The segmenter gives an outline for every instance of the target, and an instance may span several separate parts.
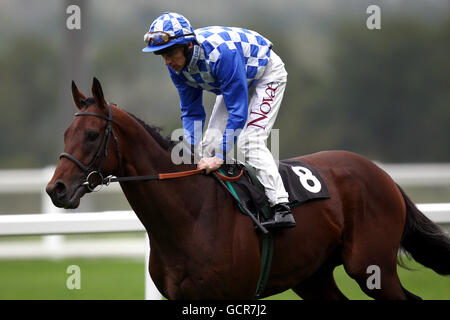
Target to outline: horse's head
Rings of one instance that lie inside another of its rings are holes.
[[[45,189],[56,207],[77,208],[83,195],[102,182],[102,178],[114,172],[120,166],[120,154],[118,148],[118,142],[113,130],[112,113],[112,107],[105,101],[100,82],[94,77],[92,88],[93,98],[87,98],[79,91],[74,82],[72,82],[72,92],[74,104],[78,110],[72,122],[64,134],[65,147],[53,176]]]

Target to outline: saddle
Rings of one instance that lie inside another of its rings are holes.
[[[222,177],[221,184],[225,186],[232,195],[234,199],[243,213],[250,216],[255,224],[263,222],[271,218],[270,206],[263,186],[259,181],[253,168],[247,164],[235,164],[224,164],[217,170]],[[279,171],[283,181],[285,188],[289,195],[289,206],[292,208],[308,201],[319,199],[324,199],[331,198],[325,183],[316,170],[307,164],[296,160],[284,160],[279,163]],[[261,252],[261,266],[260,273],[255,294],[256,299],[260,298],[263,294],[269,279],[274,248],[274,236],[269,232],[262,235]]]
[[[271,218],[270,206],[263,186],[256,176],[255,169],[247,164],[232,163],[222,165],[218,172],[224,176],[232,178],[241,175],[241,177],[235,181],[226,181],[225,184],[229,191],[235,195],[235,199],[240,207],[242,212],[246,213],[241,206],[245,206],[261,223]],[[279,172],[282,178],[285,188],[289,195],[289,206],[292,208],[312,200],[331,198],[325,183],[322,178],[316,170],[308,164],[295,160],[284,160],[279,162]]]

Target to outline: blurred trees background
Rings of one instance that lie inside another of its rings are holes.
[[[299,99],[297,104],[289,102],[289,111],[285,110],[280,120],[283,124],[280,128],[288,127],[290,143],[294,144],[297,138],[305,153],[332,148],[353,150],[373,159],[392,162],[437,161],[448,162],[450,158],[450,19],[436,25],[429,26],[410,19],[383,20],[383,29],[380,33],[357,27],[354,23],[343,23],[336,26],[334,37],[335,46],[330,58],[330,67],[325,77],[320,77],[313,73],[303,72],[299,67],[296,71],[297,80],[290,79],[290,99],[295,95]]]
[[[160,57],[142,53],[143,35],[155,17],[168,10],[180,12],[188,17],[195,28],[210,25],[227,25],[247,27],[263,34],[275,44],[275,49],[285,62],[289,76],[284,102],[274,128],[280,128],[280,156],[284,158],[329,149],[343,149],[356,152],[372,159],[388,162],[448,162],[450,158],[450,40],[450,15],[447,1],[433,1],[433,5],[422,6],[420,1],[397,1],[395,6],[379,2],[382,14],[381,30],[367,30],[366,23],[368,1],[342,1],[339,6],[329,1],[281,1],[274,4],[268,1],[251,1],[243,5],[238,0],[205,5],[199,0],[189,4],[177,0],[171,4],[136,0],[122,3],[118,1],[88,1],[87,25],[82,25],[82,31],[86,33],[86,62],[89,78],[82,82],[80,89],[90,96],[90,84],[93,76],[101,80],[106,98],[151,124],[163,127],[166,134],[181,126],[178,97]],[[0,168],[39,167],[55,163],[63,147],[63,132],[72,120],[73,109],[69,83],[62,83],[64,63],[70,63],[64,57],[65,9],[63,2],[50,0],[33,3],[9,0],[0,4],[0,93],[1,97],[0,136]],[[205,93],[205,110],[211,112],[213,96]],[[61,117],[63,108],[68,116]]]

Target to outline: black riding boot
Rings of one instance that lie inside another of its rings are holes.
[[[262,223],[263,226],[267,228],[274,228],[291,227],[295,227],[296,223],[290,209],[289,205],[286,203],[282,203],[278,204],[274,205],[276,206],[271,207],[273,214],[273,215],[271,219],[267,221]]]

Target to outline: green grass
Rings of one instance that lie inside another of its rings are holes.
[[[144,272],[145,268],[143,260],[121,259],[100,259],[96,260],[82,259],[69,259],[60,261],[38,260],[0,261],[0,299],[144,299]],[[399,267],[400,279],[407,290],[425,299],[441,299],[450,300],[450,277],[442,277],[414,262],[408,262],[409,266],[418,270],[409,271]],[[346,275],[342,267],[338,267],[335,271],[335,277],[340,289],[349,299],[370,299],[359,288],[357,284]],[[66,286],[66,281],[70,275],[65,272],[69,265],[79,265],[81,272],[81,289],[68,290]],[[271,297],[268,299],[300,299],[289,289],[288,291]]]
[[[409,268],[413,268],[415,271],[410,271],[398,266],[398,272],[402,285],[410,292],[426,300],[450,300],[450,276],[445,277],[437,274],[430,269],[426,268],[414,261],[409,261],[405,259],[405,263]],[[335,269],[334,274],[337,285],[347,298],[354,300],[371,300],[371,298],[361,291],[357,283],[345,273],[343,266],[340,266]],[[269,299],[289,300],[300,299],[291,289],[280,294],[270,297]]]
[[[39,260],[0,261],[0,299],[144,299],[144,261],[133,260],[103,259],[96,260],[82,259],[68,259],[59,261]],[[67,290],[66,281],[72,275],[66,273],[67,267],[71,265],[79,265],[81,275],[81,289]]]

